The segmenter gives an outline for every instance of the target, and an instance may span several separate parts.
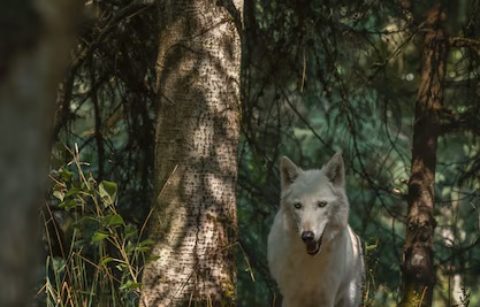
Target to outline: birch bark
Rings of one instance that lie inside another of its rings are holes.
[[[150,237],[156,241],[152,255],[157,258],[147,263],[144,270],[141,306],[177,306],[192,303],[234,305],[236,279],[233,252],[236,235],[236,210],[237,146],[239,139],[240,109],[240,38],[237,26],[242,9],[241,1],[178,0],[159,2],[160,31],[157,64],[158,107],[155,146],[155,185],[157,193],[150,225]]]

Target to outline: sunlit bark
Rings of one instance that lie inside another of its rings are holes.
[[[235,270],[233,252],[236,233],[236,199],[235,190],[237,173],[236,150],[239,139],[240,105],[240,41],[238,29],[242,1],[185,1],[160,1],[159,18],[160,22],[159,51],[157,60],[158,102],[155,148],[155,184],[157,196],[150,224],[150,237],[156,241],[153,251],[154,259],[147,263],[144,272],[141,305],[150,306],[180,306],[190,302],[233,305],[235,294]]]

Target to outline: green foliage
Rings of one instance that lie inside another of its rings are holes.
[[[142,240],[140,231],[137,226],[126,222],[116,209],[118,187],[116,183],[104,180],[98,183],[91,174],[84,173],[77,153],[72,162],[51,173],[53,200],[44,211],[46,231],[45,238],[49,253],[46,259],[46,278],[44,288],[46,295],[47,306],[134,306],[138,305],[141,267],[152,244],[152,240]]]

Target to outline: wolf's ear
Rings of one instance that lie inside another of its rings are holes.
[[[341,152],[336,152],[333,156],[327,163],[323,168],[325,174],[330,181],[336,186],[343,187],[344,185],[344,176],[345,178],[344,164]]]
[[[281,185],[282,189],[286,188],[287,187],[295,181],[301,171],[301,169],[294,164],[291,160],[284,156],[280,158]]]

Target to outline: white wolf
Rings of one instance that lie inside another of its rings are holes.
[[[284,156],[280,161],[281,184],[281,204],[268,237],[268,260],[271,273],[278,285],[282,295],[284,307],[302,307],[359,306],[361,302],[365,271],[361,241],[348,225],[349,205],[345,191],[344,166],[341,154],[337,152],[321,170],[302,170]]]

